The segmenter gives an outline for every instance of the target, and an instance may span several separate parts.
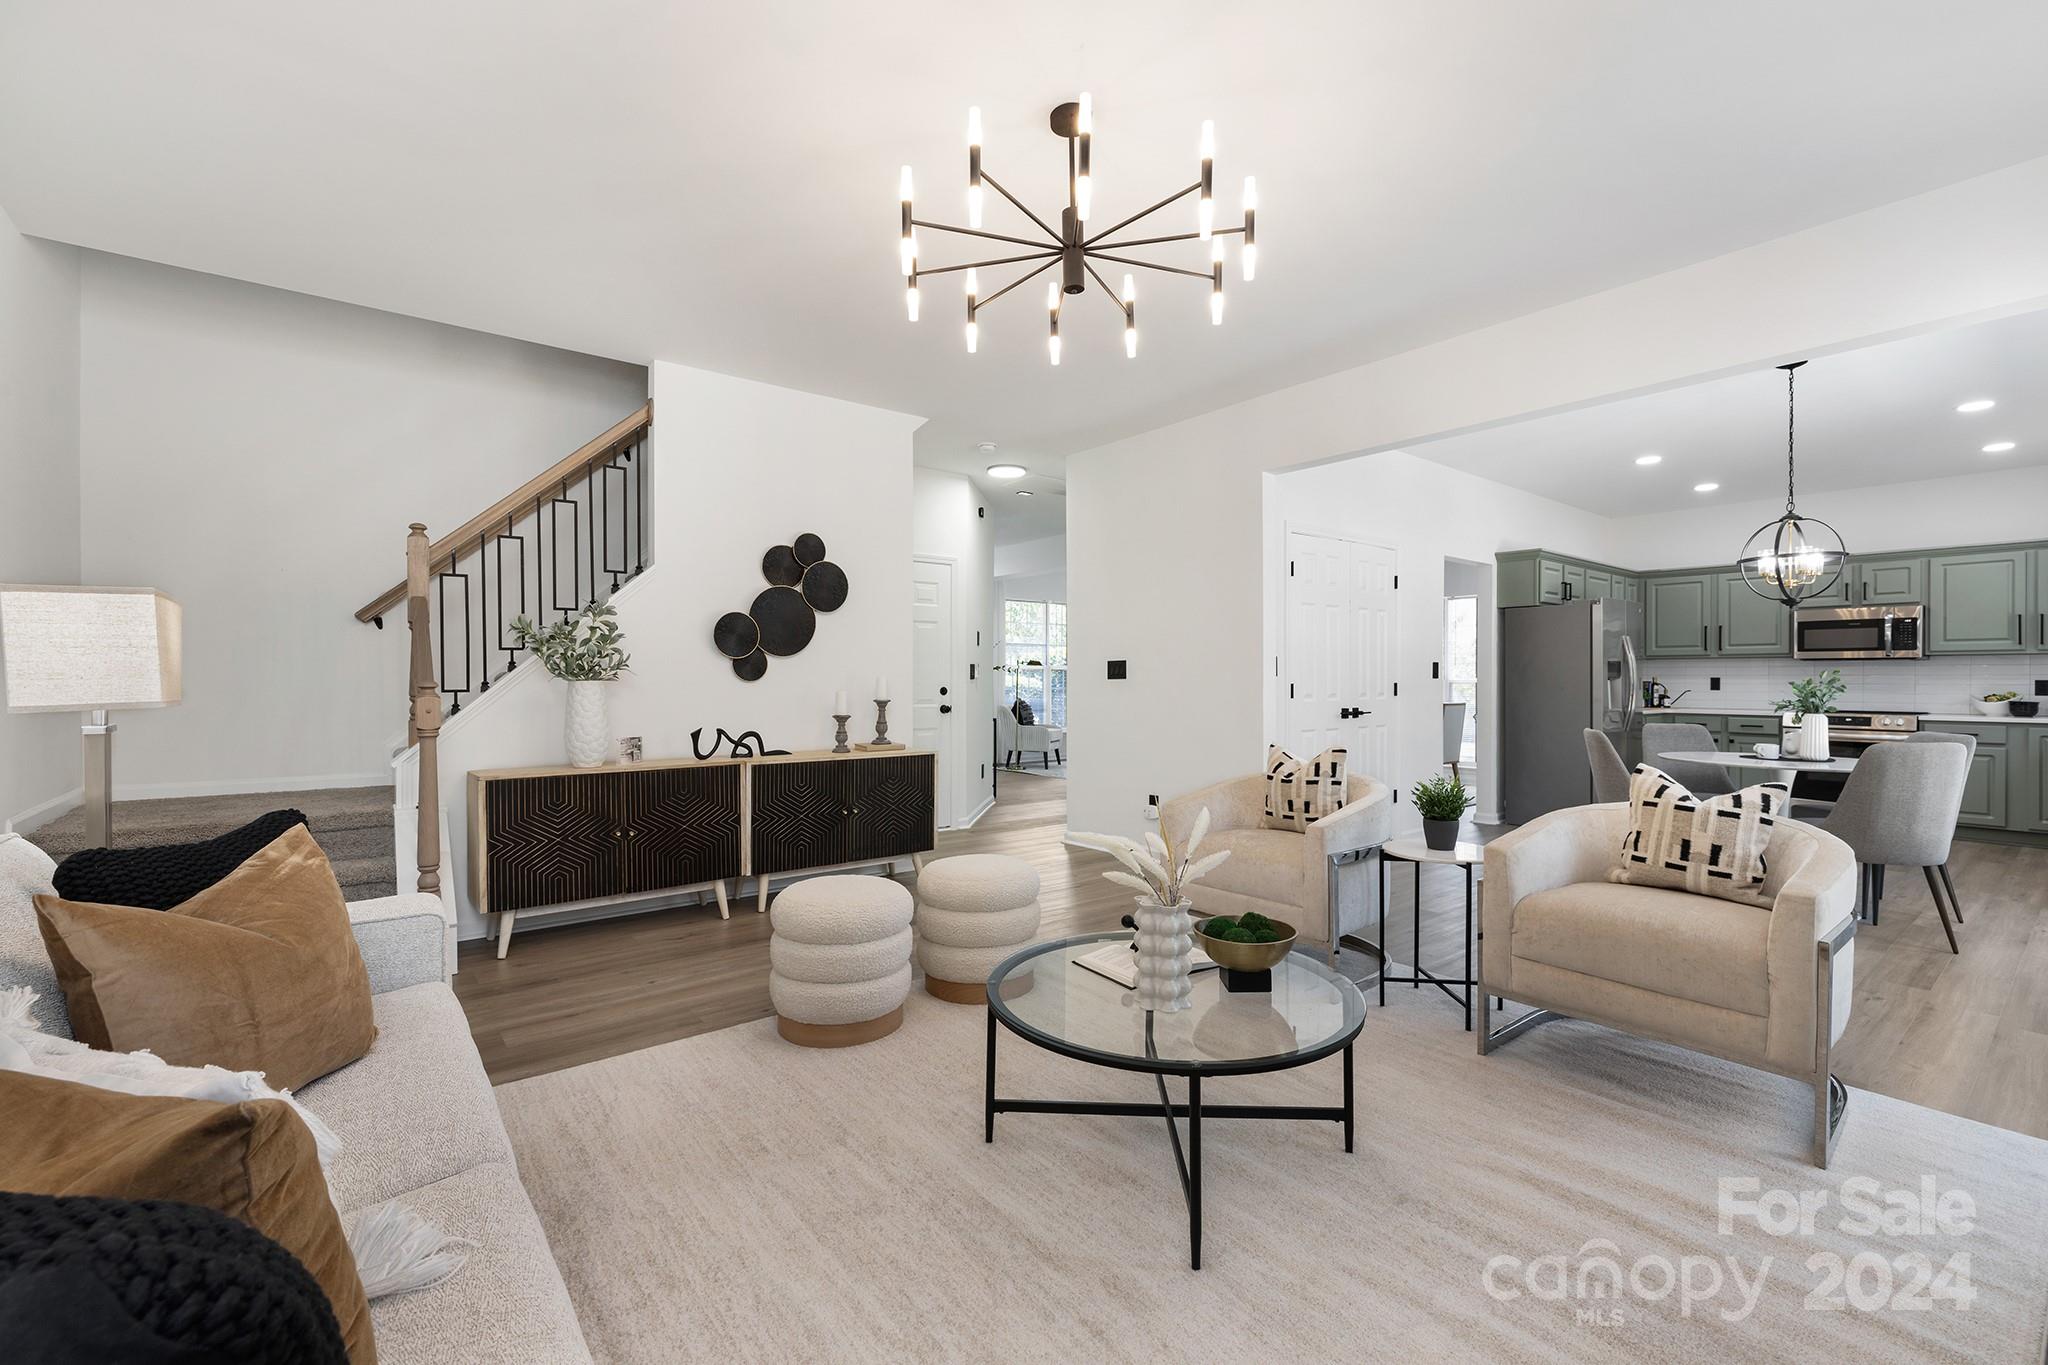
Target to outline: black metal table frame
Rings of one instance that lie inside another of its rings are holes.
[[[1363,1011],[1356,1027],[1311,1051],[1246,1062],[1220,1062],[1197,1065],[1160,1060],[1153,1045],[1153,1011],[1146,1011],[1146,1058],[1115,1055],[1078,1047],[1029,1028],[998,1010],[997,984],[1022,960],[1066,945],[1064,940],[1031,946],[998,966],[990,977],[985,1080],[985,1143],[992,1143],[997,1112],[1101,1116],[1164,1117],[1189,1217],[1190,1265],[1200,1270],[1202,1237],[1201,1124],[1204,1117],[1335,1121],[1344,1124],[1344,1152],[1354,1152],[1355,1122],[1353,1044],[1363,1026]],[[1017,1037],[1054,1053],[1097,1065],[1152,1074],[1159,1091],[1159,1103],[1048,1100],[1004,1098],[995,1093],[997,1020]],[[1343,1057],[1343,1104],[1339,1107],[1223,1104],[1203,1104],[1200,1088],[1205,1077],[1260,1074],[1291,1069],[1317,1061],[1341,1050]],[[1171,1101],[1164,1078],[1170,1074],[1186,1077],[1189,1097],[1184,1104]],[[1177,1119],[1187,1119],[1187,1139],[1184,1148]]]
[[[1387,903],[1386,870],[1387,857],[1384,844],[1332,852],[1327,859],[1328,899],[1333,908],[1337,904],[1339,867],[1362,862],[1369,855],[1376,855],[1378,886],[1376,911],[1377,939],[1367,939],[1358,934],[1343,934],[1339,941],[1370,954],[1378,963],[1378,1003],[1384,1008],[1386,984],[1434,985],[1465,1010],[1465,1031],[1471,1031],[1472,991],[1477,987],[1472,958],[1474,936],[1473,864],[1462,864],[1466,872],[1465,980],[1439,978],[1420,965],[1420,861],[1395,855],[1395,860],[1414,863],[1416,891],[1414,908],[1415,964],[1411,976],[1388,976],[1389,959],[1384,947]],[[1463,997],[1450,988],[1455,985],[1465,988]]]

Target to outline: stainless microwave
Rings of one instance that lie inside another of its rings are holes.
[[[1793,657],[1814,660],[1917,659],[1923,657],[1923,606],[1916,604],[1799,607],[1794,611]]]

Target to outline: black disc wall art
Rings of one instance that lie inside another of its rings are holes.
[[[815,636],[818,612],[834,612],[846,603],[851,588],[844,570],[825,558],[826,545],[820,536],[807,532],[799,535],[789,544],[772,546],[762,557],[762,574],[771,587],[757,595],[747,612],[726,612],[713,624],[713,645],[730,661],[735,675],[748,682],[765,676],[768,655],[788,657],[801,652]]]
[[[833,612],[843,605],[848,596],[849,585],[843,570],[829,560],[822,560],[809,566],[804,573],[801,590],[805,603],[818,612]]]
[[[748,612],[760,628],[760,648],[768,654],[785,657],[797,654],[810,643],[816,628],[816,614],[798,591],[791,587],[774,586],[765,590],[756,597]]]
[[[792,587],[798,585],[803,577],[804,566],[790,545],[777,545],[768,550],[762,559],[762,574],[769,584]]]
[[[713,628],[713,638],[716,648],[727,657],[737,660],[756,652],[760,639],[760,630],[754,619],[744,612],[728,612],[719,618]]]

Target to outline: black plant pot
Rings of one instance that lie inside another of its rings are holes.
[[[1452,851],[1456,845],[1461,822],[1455,819],[1424,819],[1423,826],[1425,843],[1431,850]]]

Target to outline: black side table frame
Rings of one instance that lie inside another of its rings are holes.
[[[1383,943],[1387,902],[1386,861],[1410,861],[1414,869],[1414,923],[1415,963],[1410,976],[1387,976],[1383,955],[1379,986],[1379,1003],[1384,1007],[1386,984],[1409,984],[1417,990],[1422,983],[1434,985],[1453,1001],[1463,1006],[1465,1031],[1471,1032],[1473,991],[1478,985],[1473,971],[1474,917],[1474,863],[1460,863],[1464,873],[1464,968],[1462,978],[1441,978],[1421,966],[1420,923],[1421,879],[1422,860],[1411,860],[1382,850],[1379,871],[1379,931]]]

